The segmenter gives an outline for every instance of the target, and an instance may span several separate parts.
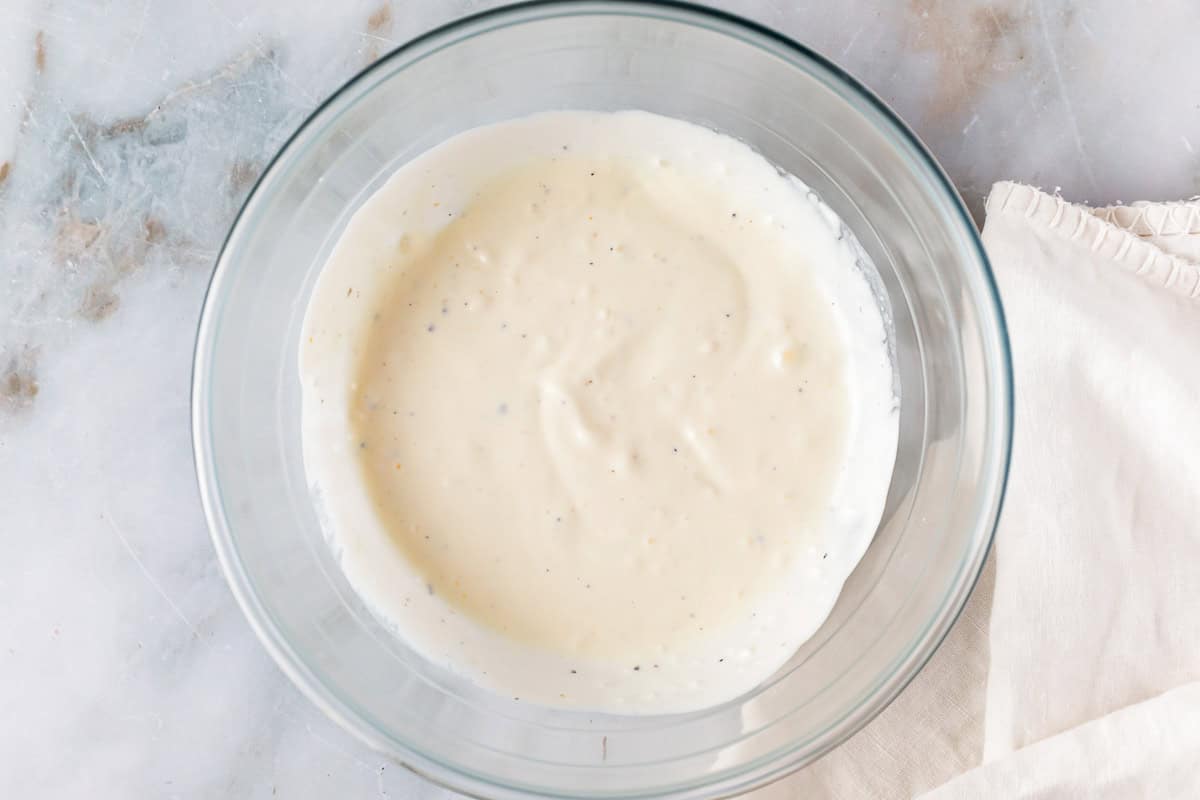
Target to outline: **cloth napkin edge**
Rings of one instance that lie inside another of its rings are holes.
[[[1194,301],[1200,301],[1200,263],[1164,251],[1145,238],[1151,236],[1185,235],[1200,231],[1200,202],[1140,203],[1130,206],[1091,207],[1067,202],[1058,194],[1052,195],[1036,187],[1012,181],[1002,181],[994,184],[985,202],[986,217],[1017,215],[1053,234],[1088,246],[1093,253],[1117,264],[1153,285]]]

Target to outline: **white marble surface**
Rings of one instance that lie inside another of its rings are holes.
[[[0,797],[165,797],[443,797],[441,792],[364,748],[312,709],[269,661],[240,615],[218,571],[197,499],[190,451],[188,401],[191,350],[202,294],[225,229],[265,160],[320,98],[397,41],[494,2],[160,0],[3,0],[0,4],[0,537]],[[816,46],[868,83],[916,128],[944,164],[976,214],[991,181],[1010,177],[1063,191],[1071,199],[1100,202],[1179,198],[1200,193],[1200,88],[1192,58],[1200,27],[1200,5],[1194,1],[915,0],[905,3],[746,0],[721,4]],[[801,783],[795,779],[771,790],[771,797],[791,797]]]

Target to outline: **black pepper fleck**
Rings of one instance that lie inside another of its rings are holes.
[[[431,324],[428,324],[426,330],[431,333],[435,331],[436,327],[433,323],[429,323]]]

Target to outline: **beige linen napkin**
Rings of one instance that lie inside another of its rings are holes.
[[[1200,798],[1200,202],[1086,208],[1019,184],[999,183],[989,196],[983,237],[1006,310],[1013,354],[1016,408],[1013,458],[1008,491],[989,571],[944,646],[904,694],[855,738],[811,768],[755,795],[755,799],[822,797],[909,797],[926,791],[925,800],[968,798]]]

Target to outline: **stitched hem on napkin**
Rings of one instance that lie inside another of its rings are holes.
[[[1091,208],[1066,202],[1061,196],[1049,194],[1032,186],[1011,182],[999,182],[994,185],[985,203],[987,215],[1018,214],[1030,221],[1069,239],[1088,243],[1093,252],[1135,273],[1151,284],[1200,302],[1200,263],[1168,252],[1146,239],[1152,237],[1200,235],[1200,202],[1138,203],[1133,205]]]

